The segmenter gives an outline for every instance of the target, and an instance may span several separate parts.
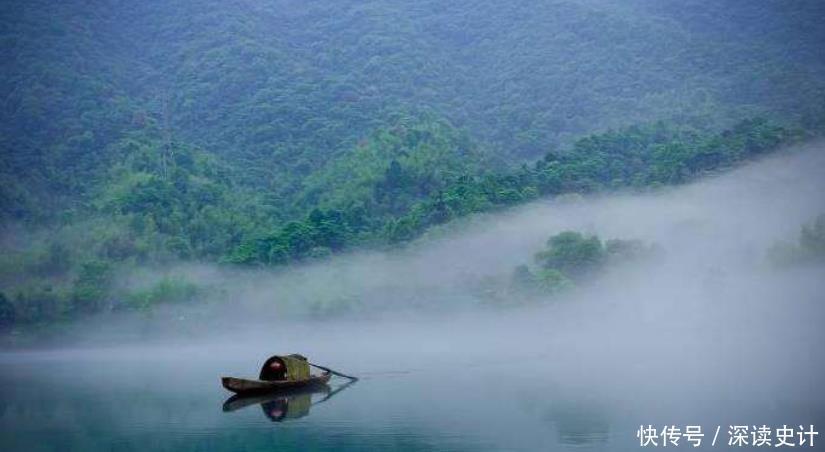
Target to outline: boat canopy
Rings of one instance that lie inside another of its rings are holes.
[[[306,357],[298,354],[292,354],[288,355],[276,355],[267,359],[261,369],[259,379],[267,381],[303,381],[309,379],[310,375],[310,367]]]

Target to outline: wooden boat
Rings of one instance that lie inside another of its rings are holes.
[[[310,375],[308,378],[299,380],[270,380],[248,379],[232,377],[221,377],[223,387],[237,394],[258,394],[295,388],[299,388],[325,385],[330,379],[332,375],[330,372],[325,372],[319,375]]]
[[[274,422],[282,422],[301,418],[310,414],[310,408],[325,402],[338,393],[355,384],[356,380],[351,380],[333,390],[333,389],[325,383],[306,386],[292,387],[257,393],[242,393],[234,394],[223,403],[222,408],[224,412],[231,412],[255,405],[260,405],[265,417]],[[313,400],[313,396],[317,394],[323,394],[322,398]],[[325,376],[334,375],[333,370]]]
[[[288,355],[275,355],[267,359],[262,366],[258,379],[250,379],[231,377],[221,377],[223,387],[235,393],[244,395],[265,393],[290,389],[325,385],[330,379],[334,372],[329,369],[321,368],[324,372],[319,375],[313,375],[310,371],[310,364],[304,356],[296,354]]]

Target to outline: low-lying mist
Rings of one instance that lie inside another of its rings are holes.
[[[93,387],[98,408],[119,431],[132,422],[170,417],[165,399],[199,407],[191,428],[229,423],[215,408],[225,396],[218,385],[218,375],[254,376],[263,358],[275,353],[301,352],[313,361],[362,377],[356,388],[323,409],[333,426],[345,419],[357,431],[399,427],[392,420],[406,415],[405,424],[456,434],[499,447],[531,450],[547,442],[545,422],[554,423],[559,435],[595,435],[597,444],[611,434],[622,447],[633,445],[632,430],[647,422],[817,424],[823,417],[820,384],[825,375],[822,357],[825,271],[821,264],[774,266],[767,252],[778,240],[796,240],[801,226],[825,211],[825,155],[820,144],[811,144],[687,186],[648,193],[565,198],[538,202],[505,212],[478,216],[438,230],[402,250],[353,254],[282,270],[235,270],[194,264],[155,273],[182,275],[208,289],[196,303],[167,306],[146,313],[102,317],[77,325],[71,340],[56,349],[0,354],[0,362],[22,375],[45,378],[46,396],[33,389],[28,398],[60,399],[57,387]],[[548,238],[567,229],[601,237],[643,240],[659,250],[653,258],[614,263],[564,291],[521,298],[505,289],[516,265],[529,264]],[[491,407],[511,417],[510,422],[489,423]],[[118,410],[109,399],[126,400],[137,412]],[[65,405],[68,415],[83,415],[85,405]],[[53,371],[43,376],[37,369],[51,361]],[[158,277],[149,271],[133,280]]]
[[[150,347],[152,355],[174,358],[182,351],[242,355],[253,362],[270,353],[298,351],[328,362],[346,362],[351,371],[389,373],[410,370],[398,358],[413,355],[419,360],[477,363],[491,354],[505,354],[519,360],[547,360],[595,377],[608,370],[619,383],[625,376],[629,385],[640,371],[669,369],[681,378],[714,375],[741,386],[735,375],[769,367],[778,370],[761,374],[782,382],[783,368],[794,368],[810,385],[823,375],[817,345],[822,343],[824,268],[815,266],[780,268],[771,265],[765,253],[776,241],[795,238],[801,226],[825,210],[825,157],[820,144],[812,144],[691,185],[644,194],[618,194],[590,197],[567,197],[533,203],[510,211],[478,216],[441,228],[402,250],[344,255],[321,262],[279,270],[233,270],[205,265],[189,265],[162,272],[182,276],[207,288],[199,302],[155,309],[152,313],[104,317],[76,326],[75,341],[91,348]],[[487,300],[484,295],[491,281],[507,281],[516,265],[531,264],[549,236],[564,230],[574,230],[604,238],[640,239],[661,249],[656,258],[612,265],[570,290],[514,303]],[[150,271],[133,279],[154,277]]]

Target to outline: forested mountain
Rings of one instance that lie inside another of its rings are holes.
[[[238,183],[271,193],[278,210],[290,207],[292,195],[304,189],[303,178],[349,150],[378,127],[395,124],[393,116],[429,111],[470,132],[474,139],[510,162],[537,156],[581,134],[648,120],[692,118],[725,126],[733,119],[760,113],[803,115],[821,107],[825,69],[822,52],[824,7],[817,1],[782,2],[534,1],[501,3],[486,0],[438,1],[188,1],[5,2],[2,13],[3,171],[23,180],[25,187],[3,187],[6,212],[22,216],[35,207],[18,199],[36,195],[32,186],[81,193],[103,177],[100,172],[127,152],[124,135],[131,132],[174,146],[193,145],[232,161]]]
[[[490,0],[422,1],[291,0],[33,1],[0,4],[0,153],[0,210],[4,231],[1,281],[5,293],[41,293],[45,285],[63,293],[38,297],[81,301],[84,276],[94,281],[115,264],[183,259],[262,264],[283,263],[354,247],[402,241],[457,216],[542,195],[681,182],[772,149],[803,134],[822,129],[825,109],[825,5],[817,0],[740,2],[734,1],[579,0],[499,2]]]

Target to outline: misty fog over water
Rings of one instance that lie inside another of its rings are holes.
[[[172,269],[231,294],[231,303],[203,307],[196,304],[175,307],[175,322],[135,315],[72,339],[75,345],[1,354],[3,394],[0,400],[0,449],[50,450],[43,444],[68,441],[78,449],[203,450],[239,447],[260,450],[276,444],[321,450],[375,449],[512,450],[566,449],[629,450],[638,447],[635,432],[640,424],[754,425],[822,425],[825,369],[822,357],[825,271],[821,266],[774,267],[767,258],[767,250],[779,240],[795,240],[801,226],[825,211],[825,154],[822,143],[812,143],[690,185],[647,193],[555,198],[499,213],[480,215],[435,231],[401,251],[352,254],[283,271],[232,271],[209,266]],[[549,236],[570,229],[609,238],[638,239],[658,246],[657,258],[610,267],[572,290],[551,299],[499,305],[479,297],[479,280],[507,278],[518,264],[530,264]],[[220,410],[227,393],[218,385],[220,375],[255,376],[261,361],[272,353],[303,353],[312,359],[363,379],[292,423],[272,424],[255,406],[227,414]],[[319,296],[330,302],[355,299],[354,307],[340,314],[311,317],[297,307]]]

